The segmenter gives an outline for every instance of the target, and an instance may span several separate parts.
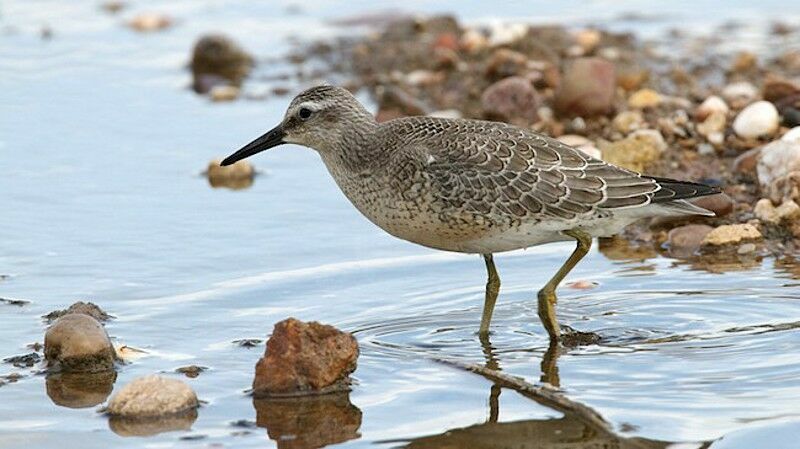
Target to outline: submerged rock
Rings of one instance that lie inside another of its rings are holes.
[[[743,241],[752,240],[758,240],[763,237],[756,227],[750,224],[733,224],[731,225],[723,225],[715,228],[705,236],[702,242],[703,245],[716,246],[722,246],[726,245],[737,244]]]
[[[264,356],[258,361],[253,385],[254,395],[258,397],[289,395],[318,394],[347,388],[348,375],[354,371],[359,352],[357,343],[354,337],[331,326],[314,322],[306,323],[293,318],[289,318],[276,324],[272,334],[267,343]]]
[[[616,81],[614,64],[602,58],[592,57],[590,58],[577,58],[567,67],[559,89],[555,97],[555,108],[560,114],[570,116],[581,116],[585,117],[609,114],[612,110]]]
[[[44,349],[45,358],[52,369],[67,372],[95,372],[113,370],[116,357],[115,351],[107,334],[101,323],[88,315],[71,313],[61,317],[46,331]]]
[[[221,166],[219,158],[209,162],[206,174],[210,185],[215,188],[222,187],[228,188],[236,190],[250,187],[253,183],[255,175],[255,169],[248,161],[242,160],[228,166]]]
[[[91,302],[78,301],[74,303],[66,309],[53,311],[43,316],[43,318],[49,322],[52,322],[61,317],[68,314],[82,314],[90,316],[100,322],[104,322],[114,318],[113,316],[107,313],[97,305]]]
[[[662,153],[666,148],[666,144],[661,134],[656,130],[638,130],[622,140],[610,143],[600,143],[600,149],[603,156],[603,160],[629,169],[641,172],[650,164],[659,159]]]
[[[667,238],[667,244],[671,255],[678,257],[687,257],[693,255],[701,246],[705,238],[713,229],[711,226],[700,224],[690,224],[675,228],[669,231]]]
[[[155,375],[149,375],[136,379],[122,387],[111,399],[107,408],[107,413],[113,416],[130,419],[148,419],[165,417],[183,414],[194,410],[200,405],[195,392],[185,383],[179,380]]]
[[[524,126],[536,121],[538,116],[537,109],[539,105],[538,96],[534,88],[527,79],[515,76],[504,79],[493,84],[486,89],[481,98],[482,109],[487,119],[491,119],[505,121]]]
[[[779,118],[778,111],[772,103],[765,101],[758,101],[746,107],[738,114],[733,123],[733,128],[737,135],[744,138],[756,138],[774,134],[777,130],[779,126]]]
[[[206,93],[216,84],[208,82],[209,77],[217,77],[219,83],[223,80],[234,86],[240,86],[241,82],[247,77],[254,65],[254,59],[236,43],[226,36],[218,34],[212,34],[201,37],[194,45],[190,66],[193,76],[193,89],[199,93]]]
[[[163,30],[173,25],[173,22],[171,18],[165,15],[156,13],[143,13],[136,16],[128,22],[128,26],[134,30],[140,32],[151,32]]]

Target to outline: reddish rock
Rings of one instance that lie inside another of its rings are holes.
[[[482,108],[485,116],[490,119],[506,121],[523,126],[529,125],[538,118],[537,110],[539,103],[538,96],[535,90],[527,79],[520,77],[509,77],[493,84],[486,89],[481,98]]]
[[[585,117],[608,114],[612,111],[616,80],[614,64],[602,58],[577,58],[567,68],[555,98],[555,107],[560,114],[570,116],[581,116]]]
[[[686,257],[695,253],[700,247],[704,239],[713,229],[711,226],[700,224],[688,224],[690,225],[681,226],[673,229],[668,233],[667,242],[670,254],[679,257]]]
[[[257,363],[255,378],[253,382],[254,395],[258,397],[325,393],[333,390],[345,388],[347,376],[355,370],[359,352],[357,343],[354,337],[331,326],[313,322],[306,323],[293,318],[289,318],[276,324],[272,335],[267,342],[265,354]]]
[[[733,211],[733,201],[726,193],[719,194],[701,197],[692,201],[693,204],[700,207],[711,211],[715,213],[717,217],[721,217],[727,215]]]

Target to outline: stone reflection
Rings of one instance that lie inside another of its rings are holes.
[[[183,414],[154,418],[139,418],[139,419],[114,416],[109,417],[109,428],[118,435],[125,437],[141,437],[150,436],[166,432],[190,430],[198,416],[196,408]]]
[[[620,236],[616,236],[608,238],[602,238],[598,239],[598,250],[608,259],[616,261],[641,261],[657,257],[658,253],[651,242],[636,243]]]
[[[46,379],[46,392],[55,405],[72,408],[85,408],[95,406],[104,402],[112,391],[117,375],[115,370],[93,373],[57,373],[48,375]]]
[[[313,396],[254,399],[253,403],[256,410],[256,425],[267,429],[268,437],[276,442],[279,449],[303,449],[320,448],[328,445],[340,443],[360,437],[359,430],[362,419],[362,411],[350,402],[349,392]]]

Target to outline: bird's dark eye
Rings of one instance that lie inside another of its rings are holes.
[[[304,120],[309,118],[312,114],[312,110],[304,107],[299,109],[298,114],[299,118],[303,119]]]

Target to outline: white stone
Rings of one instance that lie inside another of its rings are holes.
[[[758,91],[755,86],[748,82],[737,82],[727,85],[722,92],[722,96],[729,101],[740,100],[750,100],[756,98],[758,94]]]
[[[110,415],[131,418],[150,418],[173,415],[189,411],[195,408],[199,405],[195,392],[185,383],[179,380],[153,375],[138,378],[121,388],[110,401],[107,410]]]
[[[781,138],[782,141],[790,142],[793,143],[800,144],[800,125],[791,129],[784,134]]]
[[[496,22],[490,25],[488,42],[491,47],[509,44],[515,42],[525,36],[529,29],[529,25],[522,23],[506,23]]]
[[[777,110],[772,103],[765,101],[759,101],[749,105],[738,114],[733,123],[733,128],[737,135],[744,138],[755,138],[766,135],[770,135],[777,131],[779,124],[779,115]]]
[[[756,168],[759,181],[763,189],[768,188],[773,182],[785,176],[794,171],[800,171],[800,143],[781,140],[776,140],[762,147],[760,153]]]
[[[695,114],[698,120],[702,121],[706,120],[706,118],[715,113],[720,113],[724,115],[729,112],[729,108],[726,102],[718,96],[708,96],[698,107]]]

